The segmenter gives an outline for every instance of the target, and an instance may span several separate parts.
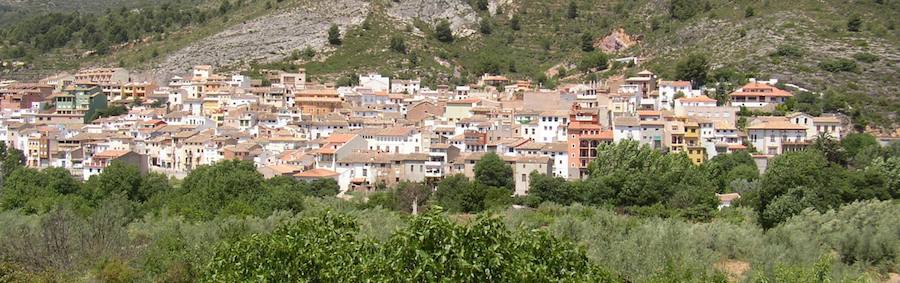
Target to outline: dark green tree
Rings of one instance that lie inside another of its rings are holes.
[[[693,86],[696,87],[703,86],[706,82],[709,69],[709,63],[707,58],[705,55],[698,53],[693,53],[678,62],[676,66],[676,75],[677,79],[691,81]]]
[[[840,142],[840,144],[846,152],[847,156],[852,158],[856,156],[861,152],[867,148],[872,147],[880,147],[880,145],[875,137],[870,134],[866,133],[848,133]]]
[[[587,52],[591,52],[595,50],[594,45],[593,46],[594,40],[593,36],[589,33],[584,33],[581,35],[581,39],[580,46],[582,51]]]
[[[513,177],[513,172],[512,167],[503,160],[495,153],[486,153],[475,165],[474,170],[476,182],[485,185],[494,187],[505,188],[512,190],[514,186]]]
[[[515,31],[519,31],[521,28],[520,24],[520,20],[521,20],[518,14],[515,14],[510,20],[510,28]]]
[[[726,189],[731,182],[738,179],[754,180],[758,178],[758,172],[754,160],[747,151],[740,151],[735,153],[725,154],[719,154],[703,164],[701,167],[709,176],[712,181],[716,184],[720,192],[726,192]],[[745,168],[752,168],[753,173]],[[736,170],[737,172],[731,173]]]
[[[2,161],[2,172],[4,178],[8,177],[12,172],[19,168],[23,167],[26,159],[22,151],[12,147],[8,147],[6,152]]]
[[[492,25],[492,24],[488,18],[484,18],[480,21],[479,30],[481,33],[486,35],[491,34],[493,30]]]
[[[341,45],[342,41],[340,31],[338,26],[334,24],[332,24],[328,30],[328,34],[327,37],[329,44],[334,45]]]
[[[602,52],[598,51],[587,54],[585,54],[578,66],[580,70],[587,72],[593,70],[604,70],[608,68],[608,56]]]
[[[574,19],[578,17],[578,7],[575,1],[570,1],[567,7],[567,11],[566,16],[570,19]]]
[[[579,192],[575,190],[574,186],[562,178],[549,176],[533,172],[530,177],[528,196],[537,198],[541,202],[552,202],[565,205],[568,205],[579,200]]]
[[[454,38],[449,21],[443,18],[435,27],[435,36],[439,41],[444,42],[453,42]]]
[[[858,14],[854,14],[848,19],[847,24],[847,30],[853,32],[858,32],[861,30],[862,24],[862,19]]]
[[[841,204],[849,188],[845,169],[826,160],[824,154],[815,150],[806,150],[799,152],[791,152],[780,155],[771,161],[761,181],[758,197],[755,201],[756,210],[759,214],[759,222],[765,228],[770,228],[784,220],[788,216],[786,212],[795,212],[795,210],[779,208],[778,213],[768,212],[769,207],[784,195],[794,198],[780,202],[794,203],[801,199],[803,207],[812,207],[820,211],[825,211]]]
[[[488,0],[476,0],[476,8],[479,10],[484,11],[488,10],[489,6]]]
[[[396,52],[405,54],[407,51],[407,47],[405,41],[403,37],[398,35],[394,35],[393,37],[392,35],[390,42],[390,49]]]

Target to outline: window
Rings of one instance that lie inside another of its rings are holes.
[[[521,181],[523,182],[527,182],[527,175],[525,174],[521,174]]]

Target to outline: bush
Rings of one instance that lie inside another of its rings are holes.
[[[333,24],[332,24],[328,30],[328,40],[329,44],[334,45],[341,45],[342,42],[341,37],[340,31],[337,25]]]
[[[608,57],[605,53],[601,52],[593,52],[584,56],[579,64],[579,69],[586,72],[593,70],[604,70],[608,68]]]
[[[880,60],[879,56],[866,52],[862,52],[852,55],[854,56],[852,57],[858,61],[865,63],[872,63],[876,62]]]
[[[845,72],[855,72],[857,69],[857,64],[853,61],[848,59],[842,58],[836,59],[831,59],[823,61],[819,63],[819,67],[824,70],[830,72],[834,73]]]
[[[773,52],[770,55],[774,57],[799,58],[802,57],[804,52],[800,47],[793,45],[781,45]]]
[[[392,35],[390,42],[390,46],[391,50],[392,50],[399,53],[404,53],[404,55],[407,51],[407,48],[405,42],[405,41],[402,37],[398,35],[394,35],[393,37]]]
[[[365,237],[359,237],[359,225],[349,216],[327,214],[322,217],[304,219],[280,228],[270,235],[256,235],[219,247],[204,273],[203,280],[237,282],[256,280],[275,282],[313,281],[341,281],[353,278],[357,280],[427,282],[450,281],[456,282],[479,281],[524,282],[559,280],[606,282],[617,280],[614,276],[589,262],[584,252],[573,245],[540,232],[510,232],[497,218],[481,217],[469,226],[456,224],[436,211],[414,219],[408,227],[396,233],[382,246]]]
[[[454,39],[449,21],[443,18],[435,27],[435,36],[439,41],[448,43],[453,41]]]

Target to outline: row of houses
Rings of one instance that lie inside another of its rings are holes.
[[[795,113],[779,117],[750,118],[742,130],[737,125],[740,107],[763,108],[783,103],[791,94],[774,86],[774,82],[753,81],[735,91],[724,104],[691,87],[689,82],[659,80],[653,73],[644,71],[632,78],[613,78],[605,81],[564,85],[555,90],[542,89],[528,81],[512,81],[501,76],[484,75],[478,84],[451,87],[442,84],[433,89],[421,86],[417,80],[393,80],[376,75],[361,75],[359,86],[343,87],[306,82],[305,72],[265,71],[257,78],[215,73],[211,66],[197,66],[184,75],[176,76],[137,99],[103,87],[113,84],[128,84],[133,81],[123,69],[86,69],[69,79],[57,76],[34,83],[13,83],[0,86],[0,140],[25,152],[28,166],[36,168],[61,167],[86,180],[113,162],[127,162],[144,170],[182,177],[199,167],[225,160],[243,160],[254,163],[265,177],[288,176],[303,180],[330,178],[338,182],[342,192],[365,191],[403,181],[434,182],[454,174],[474,175],[474,165],[487,152],[497,153],[514,169],[515,194],[526,195],[532,171],[569,179],[583,178],[602,145],[630,140],[667,153],[684,154],[697,165],[717,155],[747,149],[762,159],[806,147],[822,133],[840,139],[845,133],[846,118]],[[93,114],[118,104],[130,107],[120,115],[98,118]]]

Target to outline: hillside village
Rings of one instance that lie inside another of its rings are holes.
[[[748,150],[762,171],[771,157],[808,147],[817,137],[839,139],[853,130],[847,117],[827,113],[817,117],[800,112],[779,116],[740,117],[739,113],[773,109],[793,96],[790,90],[779,89],[775,80],[752,80],[721,102],[704,95],[708,90],[694,89],[689,81],[670,81],[645,70],[632,77],[563,85],[555,89],[543,89],[533,81],[513,81],[503,76],[485,75],[473,85],[425,87],[417,80],[396,80],[376,74],[360,75],[358,86],[344,87],[307,81],[305,72],[264,71],[265,79],[255,80],[239,74],[221,73],[204,64],[163,84],[136,80],[129,70],[118,68],[91,68],[29,82],[4,81],[0,87],[0,140],[24,153],[28,168],[62,167],[85,181],[115,161],[135,165],[143,172],[157,172],[180,178],[198,167],[224,160],[251,160],[265,177],[291,176],[299,180],[335,179],[342,193],[370,191],[404,181],[431,182],[459,173],[472,178],[474,164],[486,153],[495,152],[514,168],[515,195],[527,195],[532,171],[572,180],[583,178],[600,145],[631,140],[669,154],[684,154],[697,166],[720,154]],[[900,139],[896,133],[879,135],[880,142],[886,143]]]

